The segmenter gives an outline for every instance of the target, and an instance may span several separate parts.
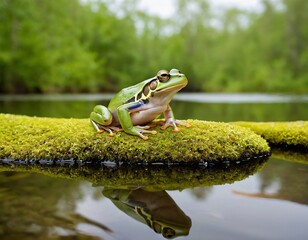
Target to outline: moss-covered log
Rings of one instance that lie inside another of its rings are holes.
[[[182,162],[191,162],[198,163],[224,161],[235,161],[261,157],[268,155],[270,149],[265,140],[247,128],[225,123],[220,123],[192,120],[187,121],[193,126],[189,128],[182,127],[180,133],[174,133],[171,128],[163,131],[158,127],[154,128],[159,132],[155,135],[151,135],[149,140],[145,141],[135,136],[129,135],[123,132],[117,133],[114,137],[110,137],[107,133],[99,134],[93,129],[89,122],[89,119],[75,119],[43,118],[11,115],[7,114],[0,114],[0,159],[42,160],[53,160],[68,159],[81,160],[93,162],[103,161],[137,163],[141,162],[146,163],[161,162],[165,163]]]
[[[292,122],[239,122],[233,123],[240,126],[246,127],[252,130],[256,133],[260,135],[264,138],[269,142],[271,146],[295,150],[300,151],[306,153],[308,152],[308,121],[296,121]]]

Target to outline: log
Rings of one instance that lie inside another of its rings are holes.
[[[182,127],[179,133],[172,132],[172,127],[162,131],[158,126],[153,129],[157,130],[157,135],[149,135],[149,140],[145,141],[138,137],[129,135],[124,132],[116,133],[114,137],[110,137],[106,132],[98,134],[91,125],[89,119],[80,119],[48,118],[23,116],[7,114],[0,114],[0,159],[6,160],[11,159],[17,160],[32,161],[48,160],[52,161],[69,160],[78,160],[90,163],[109,162],[120,164],[151,164],[164,163],[168,164],[179,163],[207,164],[209,163],[232,162],[257,158],[263,158],[269,155],[270,149],[266,141],[249,129],[232,124],[194,120],[186,120],[193,126],[189,128]]]

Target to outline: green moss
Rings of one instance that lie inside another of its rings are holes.
[[[11,115],[7,114],[0,114],[0,159],[6,159],[37,160],[43,159],[47,160],[74,159],[94,161],[106,161],[135,163],[140,162],[184,162],[225,161],[223,160],[235,161],[268,154],[269,148],[265,140],[248,129],[230,124],[210,122],[194,120],[186,120],[193,126],[189,128],[182,127],[180,133],[174,133],[170,127],[164,131],[156,127],[157,135],[151,135],[149,140],[145,141],[135,136],[129,135],[123,132],[117,134],[113,137],[109,137],[108,133],[98,134],[89,123],[89,119],[75,119],[43,118]]]
[[[306,153],[308,149],[308,121],[297,121],[293,122],[259,122],[261,123],[253,122],[239,122],[233,123],[240,126],[246,127],[252,130],[256,133],[260,135],[268,141],[272,145],[282,147],[297,149]]]
[[[91,182],[95,185],[99,185],[113,188],[124,189],[132,187],[141,186],[150,190],[158,190],[162,189],[167,190],[191,188],[196,187],[217,185],[231,183],[242,180],[260,170],[265,164],[265,159],[258,159],[254,161],[244,161],[228,165],[226,164],[222,167],[217,166],[204,168],[200,167],[179,166],[173,167],[167,167],[151,166],[147,167],[135,165],[133,166],[120,167],[84,166],[75,165],[70,167],[57,165],[25,164],[12,163],[8,164],[0,164],[0,171],[15,171],[39,173],[53,177],[70,179],[75,180],[85,180]]]

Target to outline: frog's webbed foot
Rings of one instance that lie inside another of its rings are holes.
[[[147,125],[143,126],[138,125],[135,127],[139,127],[137,128],[145,130],[147,129],[149,129],[153,126],[150,125]]]
[[[177,125],[181,125],[186,127],[188,128],[192,127],[190,126],[192,125],[184,121],[179,120],[175,120],[175,122]]]
[[[174,117],[173,111],[172,110],[169,104],[164,112],[165,121],[163,121],[159,124],[163,125],[161,127],[162,131],[163,130],[170,126],[173,127],[173,131],[176,132],[180,132],[180,129],[176,126],[178,125],[182,125],[186,127],[191,127],[191,125],[183,121],[177,120]]]
[[[111,137],[115,136],[115,135],[110,127],[102,126],[100,126],[102,129],[108,132],[109,132],[109,136]]]
[[[125,129],[114,126],[109,126],[110,129],[117,132],[120,132],[125,131],[123,130]]]
[[[132,128],[130,132],[131,134],[136,135],[140,137],[144,140],[148,140],[149,138],[143,134],[146,134],[144,133],[149,134],[153,134],[153,135],[157,134],[157,131],[153,130],[146,130],[150,127],[148,126],[136,126]]]
[[[161,121],[160,124],[162,125],[161,128],[163,130],[164,130],[170,126],[174,128],[173,131],[176,132],[180,132],[180,127],[179,129],[177,125],[181,125],[189,128],[190,127],[192,126],[190,124],[183,121],[172,119],[174,118],[170,118],[165,121]]]

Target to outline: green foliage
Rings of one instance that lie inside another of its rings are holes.
[[[178,68],[188,76],[190,83],[186,89],[190,91],[256,91],[279,92],[307,92],[308,44],[307,18],[308,2],[303,0],[262,1],[264,11],[259,13],[247,12],[236,9],[229,9],[213,12],[206,0],[182,1],[175,1],[175,13],[173,17],[166,19],[140,12],[135,6],[136,1],[123,1],[118,8],[121,12],[112,11],[108,1],[87,1],[69,0],[47,1],[18,0],[12,1],[0,0],[0,92],[5,93],[27,92],[31,93],[115,91],[155,75],[159,69]]]

